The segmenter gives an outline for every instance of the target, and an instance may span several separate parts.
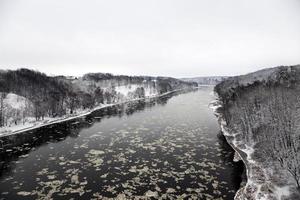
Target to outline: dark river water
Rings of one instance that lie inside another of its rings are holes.
[[[240,184],[243,167],[241,163],[232,162],[233,152],[221,135],[216,119],[208,105],[214,98],[212,94],[212,87],[204,87],[194,91],[174,94],[152,100],[133,102],[99,110],[88,116],[62,123],[41,128],[17,135],[0,138],[0,199],[16,200],[20,199],[138,199],[232,199]]]

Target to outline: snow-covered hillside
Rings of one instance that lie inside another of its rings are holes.
[[[8,93],[5,98],[4,100],[4,104],[11,107],[13,109],[17,110],[21,110],[25,109],[26,105],[28,100],[27,99],[23,97],[12,93]]]
[[[27,116],[30,117],[33,113],[33,104],[27,98],[11,93],[6,94],[2,93],[0,93],[1,97],[1,102],[0,106],[1,108],[2,114],[1,114],[3,126],[12,126],[21,124],[25,124],[27,121]]]
[[[197,87],[196,83],[185,82],[174,78],[166,77],[133,76],[115,75],[104,73],[91,73],[87,74],[82,77],[48,76],[42,73],[26,69],[22,69],[14,71],[9,70],[0,72],[0,132],[8,132],[18,130],[24,127],[39,125],[88,113],[96,108],[128,101],[153,97],[168,93],[172,91]]]
[[[115,88],[116,92],[128,97],[129,96],[133,93],[139,88],[144,88],[144,91],[145,97],[149,97],[153,96],[158,95],[158,93],[157,89],[155,85],[155,81],[151,81],[149,84],[147,81],[145,81],[141,84],[133,84],[117,86]]]
[[[239,154],[246,166],[248,179],[246,186],[240,189],[236,196],[237,200],[260,199],[285,200],[291,200],[300,199],[300,128],[300,65],[296,66],[290,66],[273,68],[267,69],[241,76],[229,78],[216,86],[215,90],[219,97],[219,101],[215,104],[219,106],[216,110],[224,134],[228,141]]]

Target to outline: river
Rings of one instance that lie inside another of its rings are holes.
[[[232,161],[234,151],[228,145],[221,134],[216,118],[208,105],[215,98],[212,94],[212,87],[203,87],[197,90],[168,95],[157,99],[127,103],[103,109],[95,112],[88,116],[26,132],[21,134],[0,138],[0,199],[103,199],[109,198],[126,199],[232,199],[240,184],[243,165]]]

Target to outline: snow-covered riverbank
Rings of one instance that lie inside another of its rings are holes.
[[[222,111],[223,107],[221,101],[215,100],[217,101],[212,102],[210,107],[212,108],[218,120],[221,130],[227,141],[230,145],[236,152],[237,156],[234,158],[239,158],[245,164],[246,170],[247,180],[246,184],[239,189],[235,196],[235,200],[246,200],[250,199],[261,200],[268,200],[270,199],[275,200],[279,200],[286,199],[290,194],[290,187],[288,184],[284,186],[280,187],[273,183],[274,178],[274,174],[279,174],[283,172],[278,173],[266,168],[266,166],[263,166],[252,158],[252,156],[255,151],[254,144],[251,146],[246,145],[241,138],[239,133],[235,133],[228,128],[224,117]]]
[[[95,111],[109,107],[121,104],[142,100],[147,100],[155,98],[158,98],[169,94],[183,90],[184,89],[178,89],[180,90],[175,90],[164,93],[159,95],[155,95],[147,96],[144,98],[139,98],[125,101],[112,104],[103,104],[96,107],[92,109],[80,110],[78,110],[75,114],[71,114],[65,115],[61,117],[52,118],[48,117],[43,120],[36,121],[32,117],[32,120],[28,119],[26,124],[20,124],[13,126],[0,128],[0,137],[5,136],[16,134],[42,127],[71,120],[89,115]]]

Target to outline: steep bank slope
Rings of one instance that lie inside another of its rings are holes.
[[[300,171],[300,65],[294,66],[272,68],[241,76],[229,78],[216,86],[215,91],[219,97],[219,101],[215,103],[217,114],[224,134],[229,142],[237,152],[246,165],[248,178],[246,186],[240,189],[235,198],[238,199],[300,199],[299,191]]]

